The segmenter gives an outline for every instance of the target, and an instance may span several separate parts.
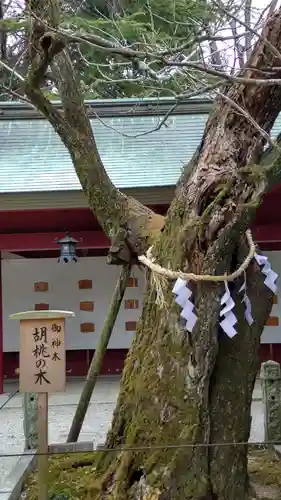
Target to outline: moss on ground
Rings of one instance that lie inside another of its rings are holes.
[[[281,498],[281,458],[271,449],[260,448],[250,451],[248,462],[248,468],[252,484],[253,484],[260,500],[273,500]]]
[[[250,474],[253,481],[257,480],[259,482],[266,485],[273,485],[281,488],[281,462],[280,458],[273,450],[261,448],[262,449],[258,449],[250,451],[248,462],[248,469]]]
[[[91,488],[95,471],[95,455],[92,453],[83,453],[79,454],[69,454],[53,456],[49,458],[49,498],[56,500],[64,500],[68,499],[75,500],[82,500],[86,499],[87,495]],[[26,500],[38,500],[37,476],[36,471],[28,478],[25,489],[25,496]]]
[[[95,478],[95,460],[96,454],[88,453],[83,453],[79,454],[68,454],[51,457],[49,459],[49,498],[55,500],[88,500],[92,497]],[[249,471],[251,480],[259,494],[259,487],[264,491],[273,489],[278,494],[275,496],[259,496],[260,500],[272,500],[276,498],[281,498],[281,459],[270,449],[259,448],[261,449],[251,449],[249,453]],[[26,500],[37,500],[38,494],[36,472],[28,478],[25,490]]]

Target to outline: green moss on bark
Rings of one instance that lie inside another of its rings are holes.
[[[195,453],[193,448],[177,449],[168,446],[184,443],[204,442],[204,410],[202,410],[204,395],[200,394],[198,383],[203,374],[197,372],[197,368],[194,363],[194,350],[184,328],[180,325],[178,315],[179,309],[172,297],[171,286],[168,282],[164,291],[166,307],[161,311],[156,304],[156,293],[153,287],[149,286],[145,297],[142,316],[138,326],[137,336],[127,359],[122,381],[120,394],[113,421],[113,426],[107,438],[107,446],[115,448],[119,446],[132,447],[147,446],[148,450],[116,454],[115,459],[104,452],[97,464],[97,473],[103,487],[107,488],[112,479],[112,463],[114,463],[115,498],[133,498],[135,486],[133,479],[144,471],[147,485],[161,491],[170,490],[172,477],[176,473],[177,483],[173,498],[182,498],[183,493],[187,498],[204,496],[208,492],[207,452]],[[183,213],[179,202],[177,223],[174,216],[172,223],[167,222],[165,237],[161,238],[154,251],[160,264],[182,269],[187,265],[184,239],[185,233],[182,229],[181,213]],[[208,326],[204,296],[201,292],[197,306],[205,314],[200,314],[202,323]],[[197,454],[197,469],[190,465]]]
[[[127,359],[121,385],[121,391],[106,445],[110,447],[147,447],[147,449],[111,454],[103,453],[97,462],[96,478],[92,481],[97,499],[133,500],[140,497],[140,492],[144,487],[149,495],[153,494],[156,499],[165,493],[167,500],[203,500],[215,491],[219,500],[245,500],[249,498],[246,461],[247,447],[213,448],[192,446],[197,443],[244,441],[249,433],[250,425],[249,412],[252,390],[257,367],[259,336],[270,309],[270,302],[259,273],[254,266],[249,271],[249,292],[255,310],[256,324],[251,329],[245,324],[241,306],[239,317],[237,340],[224,339],[220,351],[218,342],[219,328],[220,297],[224,289],[223,284],[200,283],[193,287],[198,322],[192,336],[187,336],[179,320],[179,310],[173,299],[171,282],[164,285],[166,308],[160,310],[156,303],[156,293],[149,281],[136,337]],[[238,256],[233,240],[223,240],[224,253],[216,241],[203,260],[195,237],[197,227],[191,227],[181,209],[183,201],[179,199],[175,212],[167,220],[164,234],[155,246],[154,254],[161,265],[178,269],[188,269],[220,274],[232,265],[232,256],[236,256],[235,268],[245,256],[243,238],[241,242],[241,252]],[[255,302],[254,293],[263,296],[263,304]],[[186,260],[191,248],[194,259],[192,263]],[[228,478],[230,466],[232,471],[232,479]],[[181,448],[182,442],[191,446]],[[234,375],[228,371],[239,369]],[[211,469],[215,472],[214,476],[210,474]]]

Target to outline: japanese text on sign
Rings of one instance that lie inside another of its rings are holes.
[[[33,351],[33,355],[37,361],[35,362],[37,371],[34,375],[35,379],[35,384],[42,385],[45,381],[45,383],[50,384],[48,377],[47,368],[47,360],[49,357],[53,361],[60,361],[61,359],[55,347],[59,347],[61,344],[61,340],[57,337],[53,337],[51,341],[51,345],[49,349],[47,334],[48,336],[47,327],[44,326],[39,328],[35,327],[33,333],[33,337],[35,345]],[[55,323],[51,325],[51,333],[57,333],[61,332],[61,327]]]
[[[20,371],[20,390],[26,392],[56,392],[64,390],[65,378],[65,359],[64,336],[64,320],[49,320],[51,319],[41,320],[36,319],[34,320],[21,321]]]

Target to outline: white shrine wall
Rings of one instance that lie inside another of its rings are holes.
[[[35,304],[48,305],[49,309],[70,310],[75,312],[75,318],[66,320],[66,350],[95,349],[120,272],[120,267],[106,265],[106,257],[86,257],[79,259],[78,263],[59,264],[56,259],[2,259],[2,266],[3,333],[3,342],[4,352],[19,352],[19,325],[17,321],[8,319],[10,314],[22,311],[35,309]],[[138,319],[141,309],[143,289],[143,279],[142,274],[137,268],[131,275],[137,278],[138,286],[127,288],[109,345],[109,349],[129,349],[135,334],[134,324]],[[48,291],[34,291],[35,283],[48,283]],[[92,281],[92,288],[79,289],[79,280]],[[80,302],[89,305],[93,301],[93,311],[80,310]],[[125,309],[126,300],[135,301],[133,305],[138,305],[137,309]],[[80,330],[85,326],[85,333]]]
[[[120,270],[117,266],[107,266],[105,257],[86,257],[81,259],[75,264],[59,264],[56,259],[2,259],[3,330],[4,334],[3,342],[4,352],[19,352],[19,326],[16,321],[8,319],[10,314],[22,311],[35,309],[35,304],[48,305],[49,309],[71,310],[75,312],[75,318],[66,320],[66,350],[80,350],[95,349],[98,341]],[[141,311],[143,297],[144,279],[140,270],[135,269],[132,275],[137,280],[131,280],[138,286],[128,287],[121,307],[109,345],[109,349],[129,349],[135,334],[135,326]],[[281,336],[280,303],[281,295],[279,285],[277,295],[271,314],[271,326],[266,326],[261,339],[262,343],[281,343]],[[281,276],[281,251],[266,252],[273,269]],[[35,291],[35,283],[48,283],[48,291]],[[92,288],[79,288],[79,280],[88,280],[92,282]],[[93,302],[93,311],[80,309],[80,303],[89,305]]]
[[[266,344],[277,344],[281,343],[281,285],[281,251],[271,251],[269,252],[263,252],[263,254],[267,256],[270,262],[272,269],[278,274],[280,278],[277,279],[277,290],[274,303],[272,309],[270,317],[268,323],[272,326],[265,326],[264,331],[261,338],[261,343]]]

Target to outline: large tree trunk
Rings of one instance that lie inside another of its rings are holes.
[[[177,308],[174,304],[169,283],[165,292],[167,308],[160,311],[155,302],[156,294],[149,284],[136,339],[127,359],[121,386],[121,390],[111,429],[105,447],[116,448],[122,446],[126,448],[145,447],[139,451],[104,452],[99,460],[94,488],[98,493],[96,498],[170,500],[194,499],[243,500],[248,498],[247,461],[247,445],[231,446],[197,447],[196,443],[212,444],[217,443],[248,442],[250,427],[250,410],[252,394],[258,363],[259,340],[262,329],[271,308],[270,295],[265,288],[261,274],[255,264],[251,264],[247,272],[248,292],[253,305],[255,323],[251,328],[244,322],[241,301],[237,298],[238,336],[231,341],[218,328],[220,304],[219,298],[223,292],[223,286],[207,283],[194,286],[195,302],[199,320],[196,330],[190,339],[180,324]],[[186,263],[185,243],[178,236],[182,227],[177,218],[172,217],[169,226],[169,236],[163,235],[157,254],[163,264],[171,263],[176,268],[184,268]],[[230,256],[234,256],[235,266],[245,257],[245,242],[236,247],[232,240],[224,250],[224,255],[207,258],[203,267],[216,274],[232,269]],[[234,298],[241,283],[238,279],[232,292]],[[192,447],[180,447],[189,443]]]
[[[250,496],[247,473],[247,442],[249,437],[251,417],[250,412],[252,395],[258,364],[259,339],[272,305],[271,295],[264,285],[258,266],[253,261],[247,269],[248,293],[251,299],[255,321],[251,328],[245,323],[243,307],[237,293],[244,277],[236,280],[231,287],[238,318],[238,336],[232,339],[227,338],[219,328],[220,299],[224,291],[224,285],[203,282],[192,285],[198,320],[192,335],[188,336],[180,324],[178,308],[173,301],[171,283],[167,283],[164,290],[166,307],[160,310],[156,303],[156,293],[149,279],[143,310],[136,337],[125,366],[118,403],[106,444],[110,448],[143,448],[139,450],[103,453],[98,463],[94,485],[97,498],[123,500],[210,500],[247,500]],[[190,176],[184,175],[170,209],[165,227],[152,253],[157,262],[168,268],[186,270],[200,274],[220,274],[232,272],[245,258],[247,250],[244,234],[253,220],[255,210],[260,201],[260,193],[266,189],[261,176],[255,179],[254,168],[245,168],[261,149],[260,135],[245,116],[234,111],[228,102],[216,102],[215,109],[208,122],[199,153]],[[227,93],[228,97],[246,109],[258,125],[269,132],[278,114],[281,95],[281,88],[240,86],[233,86]],[[272,65],[272,55],[260,44],[252,55],[251,65]],[[276,46],[280,46],[279,20],[275,17],[269,22],[267,34]],[[234,442],[245,443],[237,446],[226,444]],[[251,76],[249,69],[245,74]]]
[[[247,272],[248,292],[252,302],[255,322],[251,328],[244,323],[241,302],[237,299],[238,329],[239,333],[235,339],[229,339],[218,329],[219,297],[223,291],[221,286],[208,284],[194,286],[196,307],[199,314],[199,324],[190,340],[179,323],[178,312],[171,296],[171,285],[166,291],[167,309],[160,311],[155,302],[155,293],[149,286],[136,339],[127,360],[121,385],[121,390],[111,429],[105,447],[116,448],[122,446],[126,448],[145,447],[139,451],[103,452],[98,465],[95,486],[97,498],[174,500],[191,499],[243,500],[248,498],[247,461],[247,445],[231,446],[197,447],[195,443],[218,443],[247,442],[250,429],[250,411],[252,392],[258,364],[259,340],[263,325],[271,308],[271,301],[256,266],[252,263]],[[174,220],[170,228],[170,238],[163,237],[158,256],[165,254],[163,262],[172,262],[177,267],[183,267],[185,260],[184,246],[178,241],[179,223]],[[211,269],[219,274],[227,261],[223,259]],[[245,255],[245,245],[241,244],[239,255],[238,263]],[[240,283],[237,283],[232,292],[234,298]],[[191,447],[180,447],[190,443]]]
[[[184,331],[180,326],[170,291],[166,291],[167,311],[160,311],[155,303],[155,292],[148,290],[136,339],[126,362],[119,399],[114,415],[112,428],[108,435],[106,447],[115,448],[122,446],[126,448],[140,447],[141,451],[103,452],[99,461],[93,486],[94,498],[170,500],[194,499],[241,500],[248,499],[247,456],[247,446],[197,447],[195,443],[216,443],[247,442],[250,429],[250,410],[252,393],[258,362],[259,339],[262,328],[271,306],[260,275],[253,264],[248,271],[249,294],[254,306],[255,324],[251,329],[242,321],[241,306],[237,300],[240,321],[238,325],[239,335],[233,340],[226,338],[217,328],[219,304],[217,300],[218,288],[211,285],[202,285],[196,294],[197,310],[200,310],[200,324],[192,340],[192,348]],[[171,245],[170,256],[179,249],[175,239],[175,244]],[[219,334],[219,347],[216,341]],[[190,448],[181,445],[191,444]]]

